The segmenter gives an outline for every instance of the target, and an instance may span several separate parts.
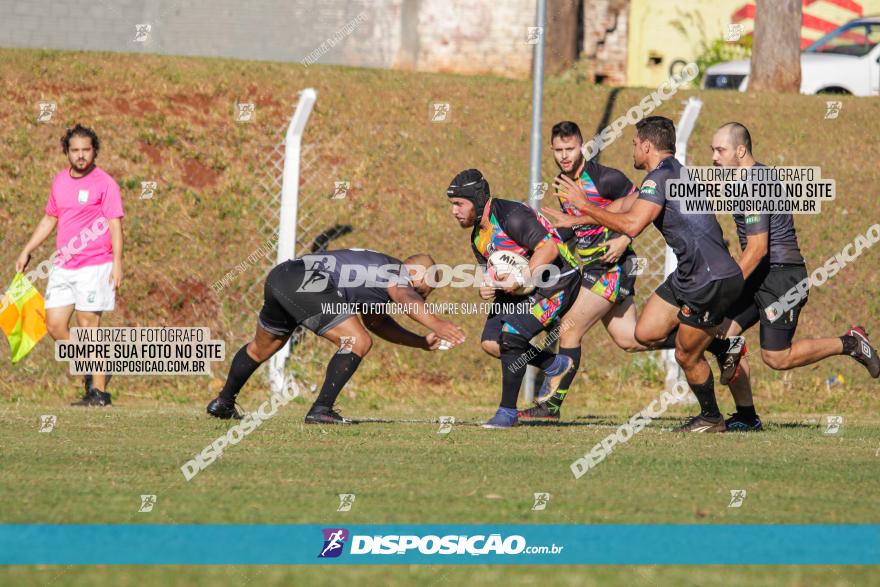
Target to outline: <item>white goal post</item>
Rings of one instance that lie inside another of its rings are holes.
[[[300,165],[303,133],[317,98],[317,93],[312,87],[299,92],[299,99],[294,113],[285,135],[278,241],[276,265],[295,257],[296,235],[298,212],[300,176]],[[287,382],[285,376],[285,365],[290,353],[290,340],[269,361],[268,376],[272,393],[280,393],[293,381]]]

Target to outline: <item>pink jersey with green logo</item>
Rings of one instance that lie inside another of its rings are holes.
[[[57,252],[56,265],[69,269],[102,264],[113,261],[111,234],[108,228],[110,219],[124,217],[119,185],[103,170],[96,166],[82,178],[72,178],[67,168],[54,177],[45,213],[58,219],[56,246]]]

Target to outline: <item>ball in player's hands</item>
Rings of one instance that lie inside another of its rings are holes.
[[[488,276],[497,282],[504,284],[505,288],[512,286],[510,293],[517,295],[528,295],[534,291],[535,285],[526,285],[524,275],[528,267],[528,260],[524,257],[511,251],[496,251],[490,255],[487,261],[488,271]]]

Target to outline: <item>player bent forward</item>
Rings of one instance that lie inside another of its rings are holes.
[[[254,339],[241,348],[233,359],[224,388],[207,407],[208,414],[223,419],[243,417],[234,402],[242,387],[257,368],[279,350],[299,325],[334,343],[339,349],[329,361],[324,382],[317,398],[305,418],[305,423],[346,424],[352,423],[334,410],[334,402],[371,348],[372,338],[366,329],[393,343],[425,350],[437,350],[443,340],[454,346],[464,341],[464,333],[458,326],[429,314],[425,300],[433,289],[425,283],[426,269],[435,264],[429,256],[422,254],[410,256],[403,262],[382,253],[360,249],[334,251],[287,261],[276,266],[267,277],[264,289],[264,304],[260,312]],[[386,314],[327,313],[327,307],[349,304],[353,308],[367,308],[388,303],[401,304],[407,316],[431,330],[425,337],[409,331]],[[339,285],[344,267],[359,269],[355,274],[380,275],[363,283]],[[392,275],[370,269],[399,267]]]

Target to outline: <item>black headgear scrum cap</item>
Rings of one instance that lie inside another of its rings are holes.
[[[478,219],[483,214],[484,208],[490,198],[490,187],[480,171],[476,169],[468,169],[457,174],[450,184],[447,190],[447,197],[452,198],[462,198],[470,200],[474,205]]]

